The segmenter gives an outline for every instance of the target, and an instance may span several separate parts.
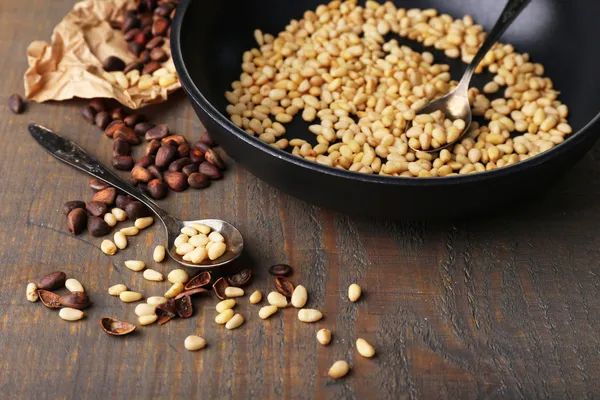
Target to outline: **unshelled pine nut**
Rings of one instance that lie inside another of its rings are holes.
[[[244,320],[243,316],[240,313],[236,314],[225,324],[225,328],[229,330],[231,330],[235,329],[239,327],[243,324]]]
[[[164,246],[160,245],[159,245],[157,246],[156,246],[153,253],[153,257],[154,261],[158,263],[162,262],[165,258],[166,251]]]
[[[194,224],[190,225],[199,232],[205,235],[207,235],[211,232],[211,228],[207,226],[208,225],[194,223]]]
[[[225,253],[226,249],[226,244],[222,242],[214,242],[214,243],[208,250],[208,256],[210,260],[215,260],[222,256]]]
[[[249,298],[249,300],[251,304],[255,304],[259,303],[262,299],[262,294],[261,292],[257,290],[258,291],[253,292]]]
[[[130,291],[124,291],[119,294],[120,299],[124,302],[128,303],[131,302],[135,302],[141,300],[143,296],[142,295],[141,293]]]
[[[375,354],[375,350],[373,346],[369,344],[365,339],[359,338],[356,342],[356,348],[360,355],[367,358],[373,357]]]
[[[26,294],[27,300],[31,302],[35,302],[37,301],[39,297],[37,293],[37,285],[32,282],[27,285]]]
[[[354,283],[349,286],[348,292],[348,296],[350,300],[350,301],[355,302],[360,298],[361,294],[361,290],[360,286]]]
[[[147,304],[155,306],[161,305],[167,303],[167,299],[165,297],[161,296],[152,296],[147,299]]]
[[[141,303],[136,306],[135,310],[134,310],[136,315],[142,317],[140,316],[154,315],[156,310],[155,306],[145,303]]]
[[[323,345],[328,345],[331,341],[331,339],[332,335],[330,330],[328,329],[323,328],[318,331],[316,336],[319,343]]]
[[[218,324],[226,324],[234,315],[234,310],[232,309],[227,309],[215,316],[215,322]]]
[[[310,323],[319,321],[322,317],[322,313],[320,311],[313,309],[301,309],[298,313],[298,318],[300,321]]]
[[[218,232],[214,231],[208,235],[208,239],[211,241],[216,242],[225,242],[225,241],[224,237]]]
[[[143,261],[137,260],[129,260],[124,262],[126,267],[134,271],[138,272],[144,269],[146,265]]]
[[[104,216],[104,221],[111,227],[113,227],[117,224],[117,220],[115,216],[111,213],[106,213]]]
[[[267,300],[269,304],[274,305],[280,308],[284,308],[287,307],[287,298],[280,293],[276,292],[272,292],[267,296]]]
[[[122,284],[117,284],[110,287],[109,286],[108,293],[113,296],[118,296],[123,292],[127,291],[127,289],[126,285]]]
[[[142,230],[148,227],[153,224],[153,217],[149,216],[150,217],[145,217],[136,219],[134,225],[138,230]]]
[[[59,315],[63,320],[70,321],[76,321],[82,319],[84,316],[84,312],[80,310],[72,308],[67,307],[60,309]]]
[[[111,241],[107,239],[105,239],[101,244],[101,248],[102,252],[108,255],[112,255],[116,254],[117,250],[117,248],[115,244]]]
[[[150,315],[146,315],[138,317],[139,324],[143,326],[150,325],[157,321],[158,317],[156,314],[152,314]]]
[[[119,208],[113,208],[111,211],[111,212],[115,217],[118,222],[122,222],[126,220],[127,216],[126,212],[123,209]]]
[[[244,290],[240,288],[231,286],[230,286],[225,289],[225,296],[228,297],[240,297],[244,295]]]
[[[227,299],[220,302],[216,305],[216,310],[218,313],[222,313],[224,311],[228,309],[232,309],[236,304],[236,301],[233,299]]]
[[[122,232],[124,235],[129,236],[134,236],[138,234],[139,233],[139,229],[138,228],[134,226],[130,226],[130,227],[123,228],[119,231]]]
[[[305,287],[301,285],[297,285],[294,291],[291,298],[291,302],[294,307],[298,308],[302,308],[306,304],[308,295]]]
[[[264,320],[268,318],[277,312],[279,308],[277,306],[273,305],[268,305],[270,306],[263,306],[259,311],[259,317]]]
[[[126,236],[121,232],[116,232],[114,235],[114,242],[116,246],[120,249],[124,249],[127,247],[128,243]]]
[[[65,286],[71,293],[78,292],[84,292],[84,289],[81,283],[77,280],[73,278],[70,278],[65,281]]]
[[[184,288],[183,284],[178,282],[178,283],[173,284],[173,286],[165,293],[164,297],[169,299],[174,297],[183,292]]]
[[[184,284],[189,281],[189,276],[185,270],[180,269],[176,269],[171,271],[168,275],[168,280],[169,282],[174,284],[179,282],[180,283]]]
[[[202,349],[206,346],[206,342],[205,339],[199,336],[195,335],[190,335],[185,339],[184,344],[185,348],[190,351],[197,351]]]
[[[330,369],[329,368],[328,374],[331,378],[336,379],[342,378],[344,376],[349,372],[350,368],[347,362],[343,360],[339,360],[334,363]]]
[[[164,279],[163,275],[159,272],[155,270],[151,269],[146,269],[143,273],[144,280],[145,279],[151,281],[160,282],[158,281],[163,281]]]

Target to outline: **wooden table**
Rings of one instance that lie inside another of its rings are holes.
[[[125,259],[151,260],[152,247],[164,241],[163,232],[157,226],[134,238],[129,248],[110,258],[99,251],[100,240],[85,234],[75,237],[67,233],[61,207],[66,200],[91,198],[87,177],[51,158],[27,135],[27,123],[40,122],[73,139],[107,164],[110,159],[111,141],[80,118],[77,101],[54,104],[30,104],[25,115],[13,116],[4,101],[12,92],[22,92],[22,76],[26,66],[25,48],[32,39],[49,39],[53,27],[72,6],[72,0],[0,1],[0,136],[2,141],[0,207],[0,260],[3,288],[0,292],[0,399],[48,398],[254,398],[341,398],[345,399],[402,398],[591,398],[600,394],[600,278],[600,201],[600,148],[596,148],[545,196],[487,219],[438,223],[410,223],[356,219],[319,209],[274,190],[231,162],[226,178],[206,190],[172,194],[160,204],[181,217],[214,216],[233,222],[243,232],[255,279],[249,290],[259,289],[266,293],[274,287],[266,268],[281,261],[295,266],[294,282],[308,287],[311,307],[321,309],[326,317],[317,324],[299,323],[294,309],[287,309],[265,322],[257,317],[258,308],[243,298],[237,308],[247,320],[241,328],[231,332],[214,323],[216,298],[197,300],[194,318],[141,328],[135,335],[116,339],[102,332],[97,321],[104,315],[135,322],[134,306],[107,295],[108,286],[123,282],[148,296],[162,294],[169,284],[148,282],[122,265]],[[61,320],[57,313],[25,300],[26,284],[57,268],[82,281],[94,302],[85,319],[72,324]],[[181,92],[168,104],[153,108],[154,120],[164,122],[191,140],[199,137],[200,124]],[[329,366],[338,359],[346,359],[353,366],[350,375],[337,382],[326,377]],[[195,354],[182,347],[186,335],[197,333],[206,338],[209,347]],[[354,343],[361,336],[377,348],[377,357],[367,360],[357,354]],[[333,330],[334,341],[327,348],[316,343],[315,332],[323,326]],[[347,301],[347,287],[355,281],[361,285],[365,293],[356,305]],[[154,267],[165,274],[177,265],[170,261]]]

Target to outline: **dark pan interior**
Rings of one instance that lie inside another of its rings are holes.
[[[571,112],[570,121],[575,131],[579,130],[599,112],[600,98],[600,82],[597,71],[600,60],[600,52],[597,40],[600,36],[600,23],[596,20],[600,12],[600,2],[583,0],[534,0],[504,35],[502,42],[514,44],[517,51],[530,53],[532,61],[544,64],[547,76],[554,80],[555,88],[561,91],[560,100],[569,106]],[[242,52],[255,46],[253,32],[257,27],[267,33],[278,34],[290,20],[301,18],[305,10],[314,10],[323,1],[315,0],[262,0],[258,1],[240,0],[220,0],[216,1],[191,1],[182,25],[181,46],[187,69],[194,83],[207,99],[223,114],[227,104],[223,95],[233,81],[240,77]],[[433,8],[456,17],[469,14],[489,31],[504,6],[504,0],[399,0],[394,2],[399,7]],[[300,137],[314,141],[314,136],[306,131],[307,124],[296,117],[287,134],[287,138]],[[459,77],[465,67],[461,62],[446,58],[442,52],[427,47],[435,55],[437,63],[449,63],[455,80]],[[491,78],[491,74],[484,74],[475,78],[473,85],[480,88]],[[417,50],[424,49],[419,43],[403,39],[401,43],[406,44]]]

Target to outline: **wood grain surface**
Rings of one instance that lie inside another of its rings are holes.
[[[125,259],[142,259],[165,274],[176,266],[172,261],[157,265],[150,261],[153,247],[164,241],[164,233],[156,226],[134,238],[129,248],[110,258],[99,251],[100,240],[86,233],[75,238],[67,233],[61,207],[66,200],[91,199],[87,176],[51,158],[28,136],[27,123],[39,122],[74,140],[107,164],[110,160],[111,141],[80,118],[77,101],[49,104],[29,104],[26,113],[17,117],[9,111],[5,101],[12,92],[23,92],[22,76],[26,68],[26,47],[34,39],[49,39],[53,27],[73,5],[73,0],[0,0],[0,185],[0,307],[0,399],[235,398],[343,399],[594,398],[600,396],[600,234],[600,150],[598,146],[545,196],[499,211],[489,218],[436,223],[357,219],[319,209],[274,190],[231,162],[225,178],[206,190],[172,194],[160,204],[182,218],[214,216],[235,223],[245,236],[248,262],[256,274],[250,289],[261,289],[265,294],[274,287],[266,269],[272,264],[284,261],[296,267],[291,281],[309,288],[309,306],[322,310],[326,317],[316,324],[299,323],[294,309],[288,309],[264,322],[257,317],[258,308],[243,298],[237,308],[247,320],[241,328],[230,332],[214,323],[216,298],[197,300],[194,318],[141,328],[133,335],[117,339],[102,332],[97,321],[104,315],[135,322],[134,306],[107,295],[107,287],[120,282],[149,296],[163,294],[169,283],[149,283],[122,265]],[[84,320],[70,324],[60,319],[57,313],[25,300],[26,284],[57,268],[81,281],[94,301]],[[202,127],[181,92],[171,102],[151,109],[153,118],[194,140]],[[336,382],[326,376],[330,364],[344,358],[352,367],[350,375]],[[182,347],[186,335],[197,333],[206,338],[209,347],[195,354]],[[354,342],[360,336],[376,346],[378,356],[367,360],[357,354]],[[317,343],[314,333],[323,326],[333,330],[333,342],[325,348]],[[364,295],[355,305],[347,300],[347,287],[355,281],[362,286]]]

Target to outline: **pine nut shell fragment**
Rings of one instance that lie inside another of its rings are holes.
[[[313,309],[301,309],[298,313],[298,319],[303,322],[310,323],[316,322],[320,320],[323,316],[321,312],[317,310]]]
[[[372,358],[375,354],[375,350],[373,346],[369,344],[365,339],[359,338],[356,342],[356,346],[357,350],[361,356],[368,358]]]
[[[328,373],[329,376],[334,379],[338,379],[343,377],[348,374],[350,368],[347,362],[343,360],[339,360],[334,363],[329,370]]]
[[[206,347],[206,340],[203,338],[199,336],[195,335],[191,335],[186,338],[184,342],[184,346],[187,350],[192,351],[197,351],[202,349]]]
[[[225,329],[231,330],[235,329],[239,327],[244,323],[244,319],[242,315],[238,313],[239,314],[235,314],[225,325]]]

